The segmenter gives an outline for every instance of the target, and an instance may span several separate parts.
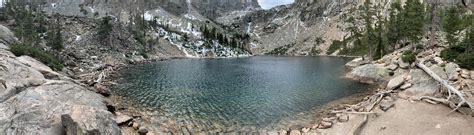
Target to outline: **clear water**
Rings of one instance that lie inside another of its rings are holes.
[[[134,66],[124,71],[122,82],[117,86],[115,93],[124,97],[131,102],[139,105],[157,110],[167,118],[171,117],[177,121],[178,125],[186,125],[193,130],[203,131],[224,128],[220,130],[234,130],[283,129],[293,125],[302,125],[310,123],[314,116],[314,111],[319,107],[331,101],[365,91],[371,86],[340,78],[345,72],[344,65],[349,59],[330,57],[280,57],[260,56],[256,57],[229,59],[186,59],[163,61],[150,64]]]

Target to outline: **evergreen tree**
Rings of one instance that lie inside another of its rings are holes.
[[[454,7],[449,7],[446,11],[445,15],[443,18],[443,29],[446,33],[446,38],[449,45],[452,46],[457,45],[459,40],[458,37],[458,32],[464,29],[464,26],[462,25],[463,19],[462,15],[463,11],[461,8],[452,6]]]
[[[217,32],[217,31],[215,27],[213,27],[211,33],[210,38],[213,39],[217,39],[217,34],[216,36]]]
[[[55,22],[53,27],[53,24],[51,25],[49,31],[47,33],[47,43],[45,43],[53,49],[56,50],[62,50],[64,48],[63,43],[62,35],[61,32],[61,28],[59,19],[56,19],[56,24]]]
[[[20,7],[16,16],[15,17],[15,21],[18,22],[17,26],[15,29],[15,34],[24,44],[31,45],[35,45],[40,42],[38,34],[36,32],[36,28],[34,24],[33,16],[32,11],[23,7]]]
[[[39,33],[43,33],[47,32],[46,26],[47,24],[46,20],[43,14],[39,13],[38,12],[37,17],[38,24],[37,31]]]
[[[5,9],[6,19],[16,19],[17,13],[17,6],[12,0],[8,0],[7,2],[6,0],[4,7],[5,5]]]
[[[110,45],[111,43],[111,34],[113,26],[111,23],[112,18],[109,16],[108,16],[101,18],[98,22],[98,24],[97,33],[99,40],[104,41],[108,41]]]
[[[402,24],[402,18],[400,12],[402,11],[402,7],[400,2],[396,2],[391,4],[391,7],[389,11],[389,19],[386,26],[388,31],[386,37],[387,35],[388,45],[389,43],[391,47],[392,45],[392,50],[396,50],[395,45],[398,44],[401,39],[402,34],[400,28]]]
[[[224,43],[225,45],[229,45],[229,39],[226,37],[228,36],[224,34]]]
[[[413,45],[417,43],[421,40],[424,33],[425,15],[425,9],[423,4],[418,0],[407,0],[405,7],[404,5],[404,10],[402,11],[403,19],[403,24],[401,25],[401,29],[402,37],[407,41],[411,41],[409,42]]]
[[[369,59],[372,60],[373,53],[373,49],[372,45],[374,44],[373,41],[375,41],[374,38],[375,36],[373,31],[372,24],[373,19],[372,17],[374,14],[371,4],[371,1],[369,0],[365,0],[363,7],[362,5],[362,9],[363,13],[362,16],[364,20],[365,30],[365,34],[363,44],[365,44],[367,46]]]

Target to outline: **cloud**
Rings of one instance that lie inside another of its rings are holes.
[[[269,9],[276,6],[290,4],[294,2],[294,0],[258,0],[258,1],[260,5],[263,9]]]

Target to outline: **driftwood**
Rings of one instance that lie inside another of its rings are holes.
[[[359,135],[360,133],[360,132],[368,121],[368,114],[365,114],[363,120],[352,127],[349,133],[351,135]]]
[[[100,84],[105,75],[103,74],[105,74],[103,70],[99,75],[97,79],[97,80],[94,81],[95,84]]]
[[[385,90],[387,91],[382,91],[372,96],[370,96],[368,102],[372,102],[371,103],[365,106],[365,108],[367,112],[371,112],[376,106],[376,105],[380,103],[384,97],[388,96],[388,94],[393,92],[393,90]]]
[[[448,81],[444,80],[431,70],[422,63],[424,62],[421,62],[416,64],[420,69],[424,70],[427,74],[440,83],[449,90],[448,91],[448,92],[450,96],[445,100],[441,100],[434,98],[422,97],[422,98],[444,103],[445,104],[451,104],[452,100],[451,102],[450,100],[452,96],[451,94],[453,94],[459,97],[459,102],[453,104],[457,104],[456,106],[448,115],[458,110],[461,106],[466,105],[473,110],[474,110],[473,104],[469,102],[466,98],[464,94],[449,84]]]

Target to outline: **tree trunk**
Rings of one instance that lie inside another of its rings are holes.
[[[440,25],[436,22],[438,22],[438,16],[436,14],[437,12],[438,2],[439,4],[438,0],[434,0],[432,4],[431,2],[431,23],[430,38],[429,43],[427,48],[431,48],[430,49],[434,47],[437,41],[436,40],[436,32],[438,29],[438,25]]]

